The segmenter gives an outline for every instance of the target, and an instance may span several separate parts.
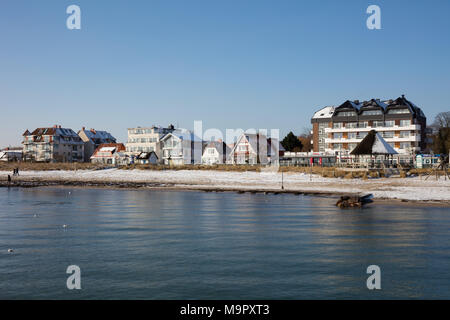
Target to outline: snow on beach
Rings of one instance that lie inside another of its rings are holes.
[[[232,172],[197,170],[164,171],[107,169],[103,170],[53,171],[22,171],[19,180],[64,181],[74,181],[104,183],[113,182],[130,182],[168,184],[177,186],[181,188],[207,188],[252,190],[250,189],[266,190],[281,189],[281,173],[275,172]],[[438,182],[432,176],[427,181],[418,177],[402,178],[387,178],[363,180],[357,179],[326,178],[316,175],[301,173],[284,173],[284,189],[290,191],[336,193],[372,193],[378,198],[416,200],[440,200],[450,201],[450,181],[445,181],[442,176]],[[0,172],[0,175],[6,176],[10,172]]]

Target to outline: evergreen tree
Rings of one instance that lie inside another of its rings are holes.
[[[293,132],[289,132],[287,135],[281,142],[282,145],[286,151],[297,152],[301,151],[301,150],[303,146],[301,142],[298,137],[293,134]]]

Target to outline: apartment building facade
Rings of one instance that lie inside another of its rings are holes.
[[[136,157],[143,152],[155,152],[158,158],[158,159],[162,159],[161,154],[161,138],[175,130],[174,125],[170,125],[166,128],[160,127],[161,126],[144,127],[128,128],[128,139],[126,145],[126,153],[132,157]]]
[[[84,162],[84,143],[78,135],[71,129],[55,125],[54,127],[38,128],[30,133],[27,129],[23,135],[24,139],[22,143],[23,145],[23,159],[26,161],[49,162]]]
[[[422,110],[403,96],[393,100],[382,101],[378,99],[361,102],[348,100],[337,107],[326,107],[315,113],[311,120],[313,128],[312,132],[313,136],[312,140],[314,152],[333,153],[337,155],[348,155],[371,130],[376,130],[399,154],[408,155],[426,152],[426,118]]]

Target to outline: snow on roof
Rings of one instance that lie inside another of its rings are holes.
[[[95,139],[99,139],[105,141],[109,140],[114,141],[116,140],[110,133],[106,131],[88,130],[84,130],[84,132],[88,138],[92,140]]]
[[[381,136],[381,135],[374,130],[371,130],[361,142],[352,150],[350,154],[355,155],[382,155],[397,154],[393,147],[390,146]]]
[[[313,115],[313,119],[320,119],[327,118],[331,118],[334,112],[335,108],[332,106],[327,106],[318,111]]]
[[[116,149],[116,147],[103,147],[98,151],[103,152],[114,152]]]
[[[184,141],[202,142],[202,140],[197,136],[193,134],[194,133],[190,131],[185,129],[177,129],[172,132],[165,135],[161,140],[163,140],[170,136],[171,135],[176,137]]]
[[[378,132],[375,135],[375,139],[373,144],[372,147],[372,153],[375,154],[397,154],[397,153],[381,136]]]

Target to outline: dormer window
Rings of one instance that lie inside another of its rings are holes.
[[[348,117],[352,116],[356,116],[356,112],[354,111],[341,111],[337,113],[337,116],[341,116],[341,117],[343,116]]]
[[[408,114],[410,113],[409,109],[405,108],[400,108],[402,109],[390,109],[388,112],[388,114]]]

